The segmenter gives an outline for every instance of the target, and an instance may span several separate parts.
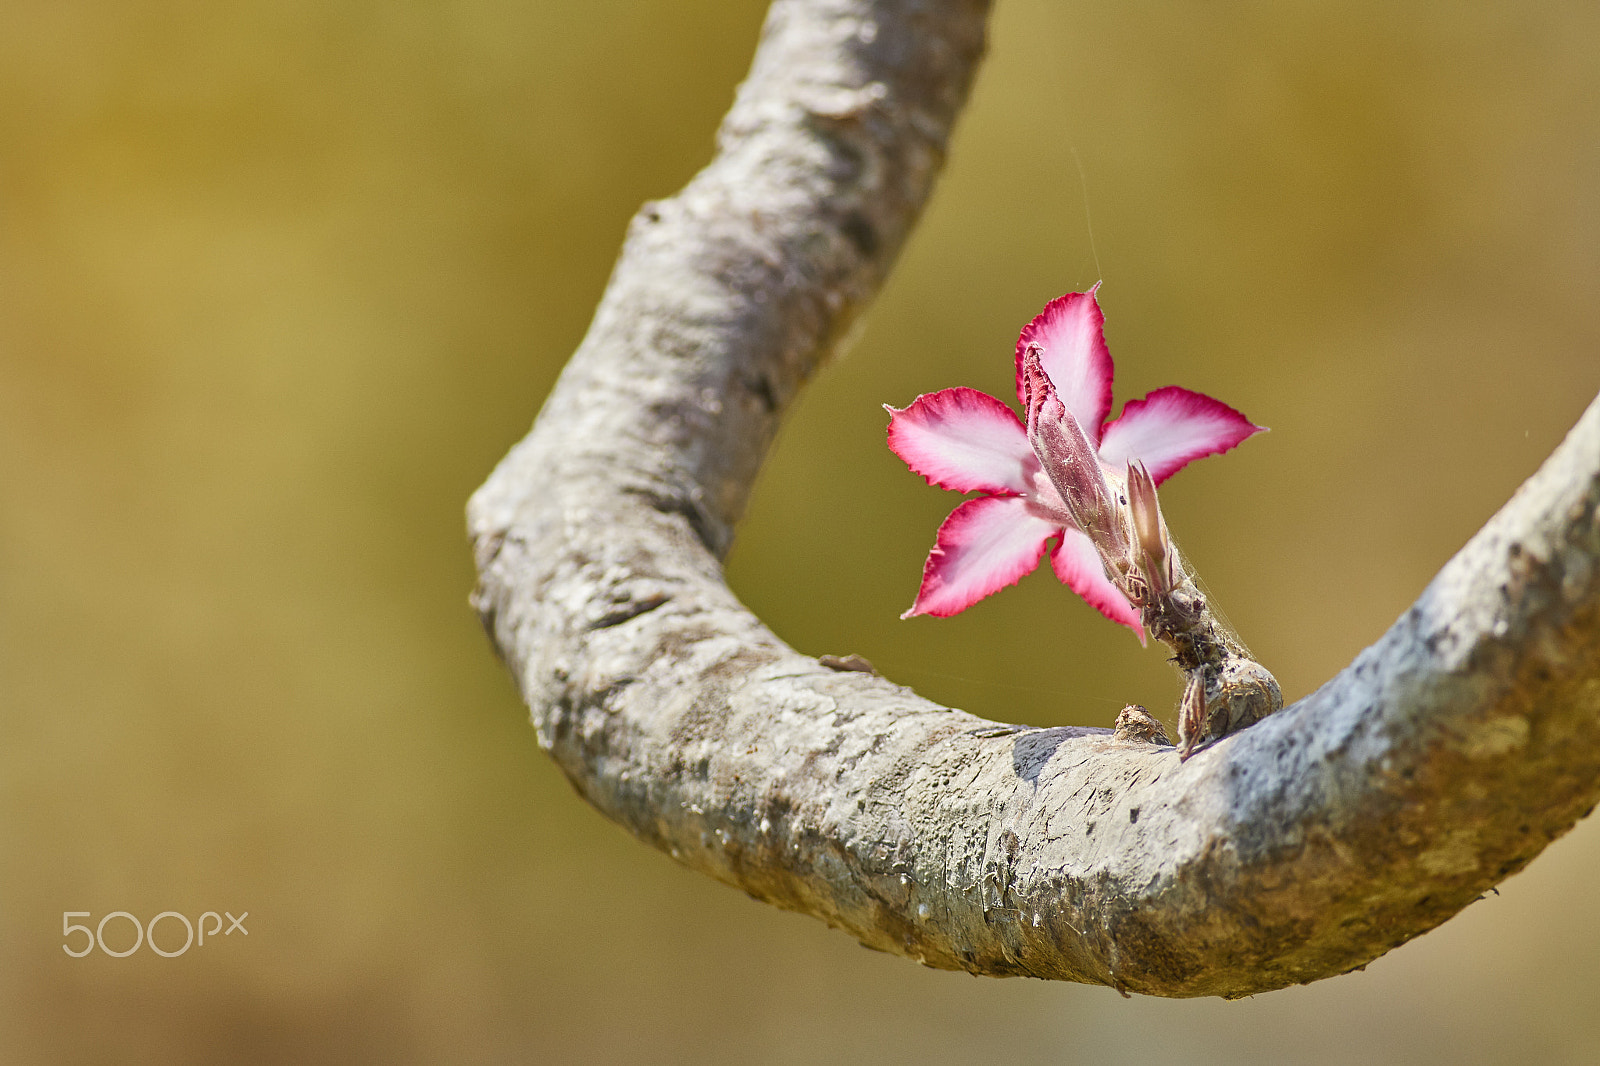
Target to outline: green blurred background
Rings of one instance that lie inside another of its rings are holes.
[[[461,510],[468,495],[526,426],[587,324],[632,211],[680,187],[702,163],[759,34],[759,0],[265,2],[6,0],[0,20],[0,1051],[5,1062],[1600,1062],[1599,829],[1586,823],[1484,902],[1362,973],[1236,1003],[1124,1000],[1105,988],[972,979],[868,952],[818,922],[762,906],[634,842],[579,802],[538,748],[523,709],[465,602],[473,577]],[[953,619],[900,621],[951,495],[926,486],[884,449],[882,404],[955,384],[1008,396],[1014,335],[1047,298],[1102,278],[1119,402],[1170,382],[1213,393],[1274,431],[1182,473],[1163,494],[1167,516],[1216,597],[1292,699],[1308,692],[1375,638],[1552,448],[1600,385],[1600,9],[1592,4],[999,0],[991,50],[932,206],[850,353],[811,385],[767,466],[727,570],[738,593],[800,650],[861,654],[930,697],[1008,722],[1105,724],[1128,699],[1169,714],[1178,689],[1169,667],[1041,574]],[[63,955],[61,912],[248,911],[247,929],[174,959]]]

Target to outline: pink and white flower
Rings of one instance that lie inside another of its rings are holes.
[[[1017,390],[1026,420],[1001,401],[971,388],[953,388],[920,396],[904,410],[889,407],[888,445],[910,468],[941,488],[983,494],[959,504],[939,529],[915,603],[902,617],[953,615],[1031,572],[1048,549],[1055,575],[1105,615],[1143,635],[1139,611],[1107,571],[1107,559],[1129,555],[1127,472],[1131,464],[1142,464],[1156,486],[1195,459],[1229,450],[1263,429],[1217,399],[1172,385],[1126,403],[1119,418],[1106,422],[1112,406],[1113,364],[1103,337],[1103,315],[1095,297],[1098,285],[1085,293],[1071,293],[1051,301],[1021,333],[1015,355]]]

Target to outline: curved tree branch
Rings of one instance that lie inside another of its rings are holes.
[[[927,196],[983,46],[983,0],[776,0],[752,71],[720,133],[718,158],[678,196],[640,211],[591,328],[534,426],[472,500],[469,513],[481,580],[474,601],[529,704],[541,741],[590,803],[680,861],[780,906],[811,913],[874,946],[941,968],[1095,982],[1160,996],[1244,995],[1348,971],[1442,922],[1572,826],[1600,798],[1600,399],[1562,445],[1379,641],[1312,696],[1180,763],[1174,750],[1125,731],[1004,727],[935,705],[871,673],[836,669],[790,650],[739,604],[721,579],[720,562],[780,413],[878,285]]]

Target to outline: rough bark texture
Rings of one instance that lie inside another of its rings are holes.
[[[793,652],[736,601],[721,579],[720,561],[780,413],[878,284],[927,196],[983,46],[985,5],[977,0],[777,0],[749,78],[720,134],[718,158],[679,195],[640,211],[591,329],[529,434],[474,497],[469,514],[481,578],[474,600],[529,704],[540,739],[583,796],[650,844],[765,901],[818,916],[871,946],[943,968],[1101,983],[1157,996],[1244,995],[1344,972],[1435,926],[1526,862],[1592,808],[1600,788],[1600,400],[1541,469],[1442,572],[1392,629],[1317,693],[1183,763],[1149,731],[1006,727],[930,703],[876,675]]]

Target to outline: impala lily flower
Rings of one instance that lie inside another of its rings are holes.
[[[1195,459],[1226,451],[1264,429],[1212,397],[1169,385],[1125,404],[1121,416],[1111,422],[1113,364],[1103,337],[1103,315],[1095,297],[1098,286],[1086,293],[1071,293],[1051,301],[1021,333],[1015,355],[1017,389],[1025,420],[999,399],[966,387],[921,395],[906,409],[889,408],[888,445],[910,468],[941,488],[983,494],[958,505],[939,529],[915,603],[902,617],[953,615],[1031,572],[1048,549],[1056,576],[1105,615],[1143,635],[1139,610],[1125,592],[1128,574],[1145,565],[1155,568],[1157,581],[1172,581],[1174,561],[1160,551],[1167,535],[1155,499],[1155,487]]]

